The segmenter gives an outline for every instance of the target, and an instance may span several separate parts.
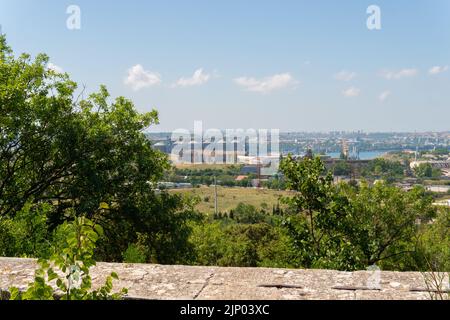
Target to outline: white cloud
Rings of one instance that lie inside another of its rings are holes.
[[[360,89],[354,87],[350,87],[342,92],[342,94],[346,97],[355,97],[359,96],[360,93]]]
[[[355,72],[351,72],[344,70],[343,70],[338,73],[334,75],[334,78],[339,81],[346,81],[346,82],[350,81],[356,77],[356,73]]]
[[[450,66],[435,66],[429,69],[429,74],[431,75],[435,75],[448,71],[449,67]]]
[[[54,71],[56,73],[64,73],[63,67],[62,69],[61,67],[50,62],[47,64],[47,68],[50,70]]]
[[[131,86],[134,91],[137,91],[141,89],[146,87],[150,87],[161,83],[161,76],[157,73],[144,70],[143,65],[138,64],[128,69],[128,74],[124,81],[124,84]]]
[[[391,94],[391,92],[387,90],[385,91],[383,91],[379,96],[379,100],[382,102],[386,101],[387,99]]]
[[[256,79],[251,77],[240,77],[233,80],[238,85],[244,88],[248,91],[257,92],[265,94],[275,90],[295,85],[298,82],[288,73],[284,73],[282,74],[278,74],[260,79]]]
[[[381,76],[389,80],[395,79],[396,80],[403,78],[416,76],[418,74],[418,70],[413,68],[409,68],[411,69],[404,69],[397,71],[393,71],[385,70],[381,72]]]
[[[203,72],[203,69],[199,69],[194,72],[194,73],[192,77],[186,78],[181,78],[172,86],[175,87],[183,87],[196,86],[204,84],[210,80],[211,76],[212,75]]]

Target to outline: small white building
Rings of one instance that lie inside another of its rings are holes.
[[[450,199],[446,199],[448,200],[444,200],[433,203],[433,205],[440,206],[445,206],[450,207]]]

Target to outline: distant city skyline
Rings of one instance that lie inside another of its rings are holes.
[[[280,133],[283,134],[293,133],[316,134],[334,134],[332,133],[341,134],[401,134],[415,134],[419,135],[426,134],[441,134],[450,135],[450,130],[442,130],[410,131],[376,131],[354,130],[336,130],[322,131],[288,130],[281,130]],[[146,130],[146,132],[153,134],[169,134],[173,132],[173,130],[169,131],[169,130],[163,131],[165,130],[156,130]],[[223,131],[227,130],[224,128],[206,128],[206,130],[213,129],[217,129]],[[193,132],[193,127],[189,128],[188,126],[180,129],[185,129]],[[245,130],[248,128],[239,128],[228,128],[231,129],[241,129]],[[251,127],[247,129],[252,129]]]
[[[393,132],[450,132],[450,1],[365,0],[333,1],[205,1],[93,1],[81,0],[65,1],[0,0],[0,25],[15,53],[29,52],[33,55],[43,52],[51,56],[49,67],[59,72],[68,72],[76,82],[86,85],[88,93],[97,90],[100,84],[105,84],[113,97],[124,96],[132,100],[140,112],[158,109],[161,125],[150,128],[151,132],[170,132],[178,128],[193,129],[194,120],[202,120],[205,128],[275,128],[283,132],[330,132],[334,131]],[[372,4],[380,8],[381,30],[369,30],[367,26],[368,9]],[[78,9],[79,20],[69,20]]]

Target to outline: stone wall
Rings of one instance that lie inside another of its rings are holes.
[[[169,300],[175,299],[202,300],[216,299],[237,300],[316,299],[341,299],[345,300],[362,299],[430,299],[430,293],[425,283],[423,275],[417,272],[373,272],[369,271],[343,272],[328,270],[301,270],[254,268],[231,268],[209,267],[175,266],[132,264],[99,263],[91,270],[94,286],[104,283],[105,277],[113,271],[119,275],[120,280],[114,282],[114,289],[129,288],[129,299],[146,299]],[[12,286],[24,289],[33,278],[36,262],[31,259],[22,259],[0,258],[0,289],[5,290]]]

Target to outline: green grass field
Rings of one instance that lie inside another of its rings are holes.
[[[219,212],[228,212],[236,207],[241,202],[246,204],[253,205],[260,210],[265,202],[270,212],[275,204],[276,206],[281,196],[286,196],[291,193],[287,191],[280,191],[264,189],[242,188],[232,188],[218,187],[218,208]],[[214,187],[200,187],[200,188],[173,190],[170,192],[184,194],[189,194],[200,197],[201,201],[197,206],[197,209],[201,212],[207,214],[212,214],[214,211]]]

